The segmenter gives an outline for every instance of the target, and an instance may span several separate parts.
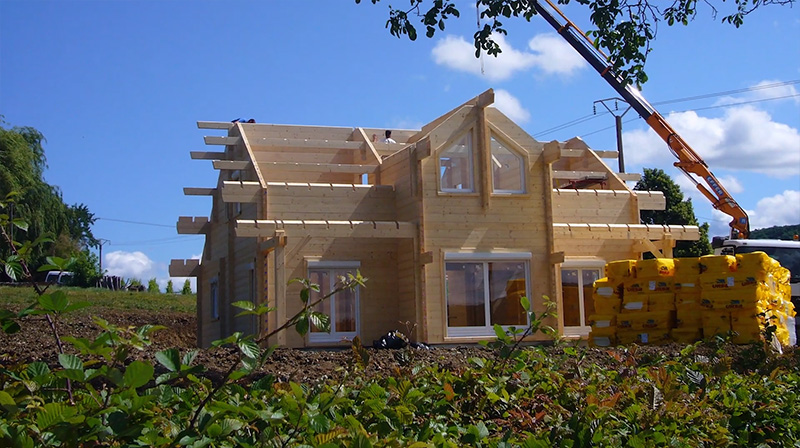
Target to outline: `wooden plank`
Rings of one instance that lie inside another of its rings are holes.
[[[620,156],[619,155],[618,151],[612,150],[593,150],[593,151],[599,158],[610,159],[616,159]]]
[[[635,191],[635,194],[638,200],[638,204],[639,210],[666,210],[666,200],[663,192],[657,191]]]
[[[590,179],[601,178],[607,178],[608,173],[599,171],[557,171],[553,170],[552,175],[553,179],[574,180]]]
[[[379,166],[382,164],[382,157],[377,151],[373,143],[369,138],[363,128],[357,128],[357,131],[353,133],[356,134],[363,140],[363,143],[376,160]]]
[[[204,121],[197,121],[197,127],[200,129],[229,129],[234,126],[234,122],[226,122]]]
[[[196,259],[172,259],[169,266],[169,275],[172,277],[198,277],[201,271],[200,264],[200,260]]]
[[[250,181],[223,181],[223,184],[221,192],[223,202],[230,203],[257,203],[261,197],[262,188],[258,182]]]
[[[337,183],[293,182],[266,182],[268,195],[310,196],[313,197],[360,197],[393,198],[395,194],[394,187],[390,185],[343,184]]]
[[[321,148],[330,149],[357,150],[361,149],[362,143],[358,141],[319,139],[282,138],[270,137],[263,137],[259,138],[248,138],[251,145],[260,149],[263,147],[272,147],[291,148],[295,150],[300,149],[317,149]]]
[[[272,169],[286,171],[305,171],[331,173],[350,173],[354,174],[371,173],[375,172],[379,166],[375,165],[336,164],[322,163],[303,163],[281,162],[260,162],[259,164],[262,169]]]
[[[208,217],[194,217],[180,216],[177,225],[177,230],[178,234],[206,234],[210,229],[210,223]]]
[[[213,160],[212,162],[214,169],[223,170],[242,170],[250,168],[252,165],[250,161],[242,160]]]
[[[191,151],[190,154],[192,159],[197,160],[224,160],[227,158],[225,152],[200,151]]]
[[[308,234],[314,236],[334,238],[413,238],[416,233],[416,224],[408,222],[386,221],[342,221],[320,220],[237,220],[235,231],[237,237],[271,237],[276,230],[286,230],[288,237],[297,234]]]
[[[595,239],[606,240],[626,240],[642,239],[655,240],[663,238],[664,234],[670,233],[675,240],[688,240],[692,241],[700,239],[699,228],[695,226],[667,225],[623,224],[598,224],[576,223],[553,223],[554,234],[558,238]]]
[[[429,264],[433,262],[433,253],[432,251],[428,251],[421,254],[420,253],[419,259],[419,263],[422,265]]]
[[[477,105],[482,108],[486,107],[494,101],[494,94],[493,89],[489,89],[470,100],[442,115],[426,125],[416,134],[407,140],[408,143],[413,143],[424,137],[440,125],[459,112],[462,108]]]
[[[488,209],[491,204],[491,194],[492,190],[491,179],[492,168],[491,151],[491,138],[488,123],[486,118],[485,107],[479,107],[477,113],[476,126],[477,130],[476,141],[472,148],[477,151],[478,170],[472,170],[476,175],[475,184],[480,183],[481,204],[483,209]],[[491,96],[493,100],[493,92]]]
[[[620,179],[625,182],[630,181],[637,182],[641,180],[641,174],[639,173],[615,173],[616,176]]]
[[[313,126],[299,125],[264,124],[259,124],[248,130],[248,137],[254,141],[261,138],[273,138],[299,140],[309,139],[312,140],[334,140],[345,141],[349,139],[353,131],[352,127]]]
[[[272,238],[269,239],[260,243],[259,248],[260,251],[270,251],[278,247],[282,247],[286,246],[287,242],[287,238],[284,230],[277,230]]]
[[[237,144],[242,140],[238,137],[218,136],[205,136],[204,138],[205,144],[210,145],[235,145]]]
[[[189,187],[184,187],[184,194],[188,196],[211,196],[216,192],[216,188]]]

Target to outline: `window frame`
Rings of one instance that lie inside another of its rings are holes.
[[[499,136],[493,132],[490,132],[490,142],[489,155],[491,159],[491,163],[492,169],[490,170],[492,194],[504,196],[517,195],[523,195],[527,193],[527,183],[526,172],[527,162],[524,154],[521,154],[517,151],[509,144]],[[494,166],[496,160],[493,151],[492,140],[496,141],[505,149],[519,158],[519,170],[521,189],[519,190],[513,190],[499,189],[495,188],[495,181],[496,179]]]
[[[594,258],[586,259],[567,259],[561,265],[559,271],[559,283],[561,291],[561,295],[560,299],[563,308],[564,303],[563,282],[563,270],[579,270],[578,274],[579,308],[579,317],[582,325],[576,326],[568,326],[564,324],[565,313],[562,312],[560,318],[564,336],[570,337],[581,336],[587,336],[591,330],[590,326],[585,323],[588,318],[584,304],[587,299],[583,296],[584,290],[582,270],[595,270],[599,271],[598,278],[602,278],[604,274],[605,260]],[[588,300],[592,300],[591,296]]]
[[[444,147],[437,155],[437,182],[438,192],[444,194],[467,195],[475,194],[477,192],[475,170],[475,147],[474,128],[468,130],[454,139],[448,142]],[[469,156],[467,156],[470,185],[470,189],[465,189],[445,188],[442,183],[442,155],[447,152],[460,141],[464,137],[468,137],[468,142]]]
[[[349,332],[341,332],[333,331],[335,328],[335,306],[336,294],[329,299],[331,312],[329,316],[331,320],[331,332],[314,332],[310,327],[307,335],[308,343],[333,343],[340,342],[344,339],[352,340],[355,336],[359,335],[361,330],[360,319],[360,287],[357,286],[353,291],[355,300],[355,331]],[[306,265],[306,272],[309,278],[311,278],[311,271],[327,271],[329,284],[328,287],[332,290],[335,283],[335,275],[331,275],[333,271],[351,269],[354,271],[360,269],[360,261],[355,260],[351,261],[307,260]]]
[[[482,326],[456,327],[449,326],[449,313],[447,283],[446,275],[448,262],[464,262],[483,263],[483,278],[484,284],[489,285],[489,278],[488,263],[507,261],[523,262],[525,274],[525,291],[526,297],[531,298],[531,272],[532,252],[526,252],[444,252],[442,268],[443,276],[445,286],[442,290],[444,305],[444,325],[446,333],[446,338],[465,338],[495,336],[494,325],[491,321],[491,288],[485,288],[484,295],[484,311],[486,318],[486,325]],[[512,327],[520,328],[531,324],[526,315],[526,323],[521,325],[500,325],[507,330]]]

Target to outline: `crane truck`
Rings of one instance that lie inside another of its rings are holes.
[[[536,10],[600,75],[646,122],[666,143],[669,149],[678,160],[674,165],[691,179],[700,192],[710,201],[713,207],[731,217],[731,232],[729,238],[714,238],[713,245],[716,254],[732,254],[762,251],[778,261],[791,272],[791,299],[796,309],[800,310],[800,241],[766,240],[748,240],[750,232],[749,218],[746,212],[733,198],[709,169],[707,164],[669,124],[663,116],[642,96],[640,91],[620,77],[615,71],[607,56],[595,46],[589,38],[549,0],[536,0],[531,2]]]

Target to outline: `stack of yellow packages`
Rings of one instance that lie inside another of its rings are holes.
[[[624,344],[636,343],[645,344],[656,344],[668,342],[670,337],[670,331],[674,326],[675,320],[674,283],[673,277],[675,268],[673,259],[656,259],[635,261],[634,277],[623,282],[622,309],[617,318],[617,338],[619,343]]]
[[[675,267],[674,282],[676,317],[675,328],[671,330],[671,338],[678,342],[689,343],[702,339],[702,312],[700,288],[700,266],[699,257],[675,258]]]
[[[625,280],[631,278],[634,274],[635,260],[623,260],[607,263],[605,267],[605,277],[594,282],[593,289],[593,298],[595,314],[589,316],[591,330],[588,340],[590,346],[607,346],[616,345],[617,341],[616,324],[616,318],[622,306],[621,291]]]
[[[733,342],[741,344],[751,343],[761,341],[766,325],[776,325],[775,337],[784,346],[789,346],[793,338],[793,332],[789,327],[790,319],[795,316],[787,289],[782,284],[782,268],[780,264],[762,252],[744,254],[700,257],[701,266],[704,270],[700,276],[701,282],[701,304],[705,309],[703,313],[703,333],[706,338],[716,335],[724,335],[734,331]]]

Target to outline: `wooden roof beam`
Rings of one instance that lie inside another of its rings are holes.
[[[197,160],[227,160],[226,152],[201,151],[191,151],[190,154],[192,159]]]
[[[189,234],[193,235],[202,234],[206,234],[210,229],[210,223],[208,217],[194,217],[180,216],[177,225],[178,234]]]
[[[285,138],[264,137],[260,138],[252,138],[248,140],[252,147],[274,147],[308,149],[322,148],[335,149],[358,150],[362,148],[362,142],[358,141],[317,139]]]
[[[665,225],[627,224],[598,224],[576,223],[553,223],[553,233],[556,238],[590,239],[597,240],[635,240],[639,239],[658,240],[663,239],[665,234],[670,234],[672,239],[694,241],[700,239],[699,226]]]
[[[200,129],[229,129],[234,126],[234,122],[226,122],[204,121],[197,121],[197,127]]]
[[[169,266],[169,275],[172,277],[198,277],[200,273],[200,260],[196,259],[172,259]]]
[[[218,136],[205,136],[204,138],[205,144],[210,145],[235,145],[242,141],[240,137]]]
[[[608,173],[600,171],[555,171],[555,169],[552,173],[552,177],[555,179],[575,180],[590,179],[599,179],[606,178]]]
[[[666,199],[663,192],[657,191],[635,191],[634,193],[638,200],[638,205],[640,210],[666,210]]]
[[[641,174],[639,173],[615,173],[616,176],[621,180],[626,182],[628,181],[637,182],[641,180]]]
[[[287,238],[284,230],[276,230],[274,236],[263,242],[259,245],[259,250],[263,252],[264,251],[269,251],[274,249],[277,247],[285,247],[287,243]]]
[[[275,169],[285,171],[302,171],[315,172],[338,173],[348,173],[355,174],[372,173],[377,170],[378,165],[335,164],[325,163],[305,163],[283,162],[260,162],[259,165],[262,169]]]
[[[212,196],[216,192],[216,188],[191,187],[184,187],[184,194],[188,196]]]
[[[212,162],[214,169],[223,170],[242,170],[250,168],[253,164],[247,160],[213,160]]]
[[[284,230],[287,236],[294,233],[303,233],[318,237],[337,238],[413,238],[417,232],[417,225],[410,222],[386,221],[339,221],[317,220],[237,220],[235,231],[237,237],[273,237],[276,230]]]
[[[258,202],[261,196],[262,189],[259,182],[251,181],[223,181],[222,186],[221,194],[223,202],[230,203],[251,203]]]

